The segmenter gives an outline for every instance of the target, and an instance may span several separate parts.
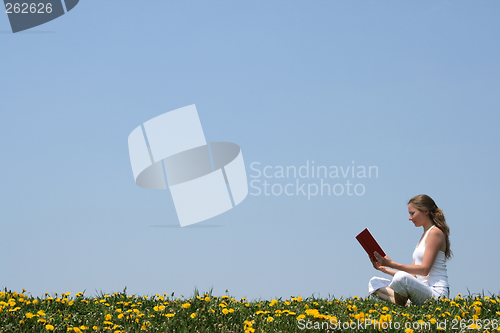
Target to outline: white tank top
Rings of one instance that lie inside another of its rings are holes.
[[[416,275],[416,278],[425,284],[431,287],[435,286],[444,287],[449,287],[447,273],[445,254],[443,251],[439,250],[433,265],[428,275],[426,276]],[[415,249],[413,256],[413,260],[415,265],[421,265],[424,255],[426,245],[425,241],[428,234],[431,229],[434,228],[434,224],[432,227],[428,229]]]

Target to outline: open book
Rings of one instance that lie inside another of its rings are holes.
[[[371,258],[375,260],[374,253],[375,252],[379,253],[381,256],[385,256],[385,253],[371,234],[367,228],[365,228],[362,232],[357,235],[356,238]]]

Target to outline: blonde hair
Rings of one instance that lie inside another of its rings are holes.
[[[452,256],[452,252],[450,248],[450,242],[449,237],[450,231],[449,227],[446,222],[444,214],[440,208],[438,208],[436,204],[432,198],[425,194],[421,194],[414,197],[407,202],[416,208],[420,211],[424,213],[429,212],[429,216],[433,224],[441,230],[444,234],[446,243],[445,258],[448,259]]]

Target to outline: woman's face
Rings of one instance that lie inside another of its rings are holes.
[[[413,206],[412,204],[408,204],[409,220],[413,222],[416,227],[419,227],[424,225],[428,218],[428,212],[422,212]]]

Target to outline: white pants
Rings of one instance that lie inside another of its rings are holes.
[[[394,276],[392,280],[377,277],[373,277],[369,282],[369,294],[373,294],[378,288],[388,287],[392,289],[401,296],[409,298],[413,304],[423,305],[426,299],[433,297],[437,298],[442,297],[449,298],[449,288],[440,286],[429,286],[420,281],[410,274],[403,271],[398,271]]]

